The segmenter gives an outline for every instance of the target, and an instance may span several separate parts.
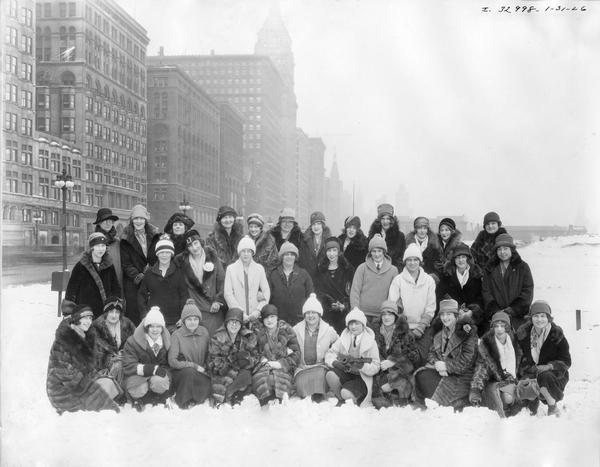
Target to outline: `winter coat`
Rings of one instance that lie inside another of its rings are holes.
[[[182,213],[174,213],[169,219],[163,231],[169,235],[174,245],[175,257],[186,250],[186,244],[184,234],[178,235],[173,234],[173,224],[176,222],[180,222],[184,224],[185,228],[185,232],[192,228],[194,222],[191,218],[186,215]]]
[[[497,256],[488,262],[485,269],[482,286],[482,295],[485,307],[484,312],[484,324],[488,324],[493,314],[497,311],[504,309],[510,316],[513,329],[517,329],[524,321],[533,299],[534,281],[528,264],[522,260],[519,254],[513,249],[508,268],[503,278],[501,271],[500,261]]]
[[[438,241],[438,236],[428,229],[428,241],[427,246],[422,253],[423,260],[421,265],[424,271],[428,274],[435,274],[439,279],[439,275],[444,266],[443,253]],[[416,234],[413,230],[406,235],[406,244],[416,243],[418,245]]]
[[[171,262],[163,278],[157,261],[146,273],[141,283],[138,295],[138,307],[143,317],[152,306],[158,306],[164,317],[167,326],[174,326],[180,318],[183,306],[189,297],[188,290],[182,272]]]
[[[168,353],[170,346],[170,335],[166,328],[163,326],[161,337],[162,337],[163,345],[160,349],[157,355],[155,355],[146,337],[146,333],[142,322],[136,328],[133,335],[127,340],[123,350],[123,369],[125,377],[137,375],[138,365],[143,365],[143,376],[152,376],[155,365],[168,370]]]
[[[343,251],[343,255],[348,262],[352,265],[354,270],[356,270],[360,264],[365,262],[368,251],[368,241],[361,229],[358,229],[355,236],[351,238],[348,245],[344,250],[344,245],[347,238],[347,233],[342,233],[338,238]]]
[[[50,402],[59,414],[81,410],[89,410],[93,411],[108,410],[118,411],[117,405],[95,381],[99,377],[95,365],[95,343],[94,334],[87,332],[84,339],[68,324],[61,324],[56,331],[55,340],[50,351],[47,375],[46,389]]]
[[[287,239],[283,238],[281,229],[281,225],[282,224],[278,223],[273,227],[269,231],[274,239],[276,244],[277,250],[279,251],[282,244],[286,241],[293,243],[299,250],[302,242],[303,234],[301,229],[295,221],[294,225],[288,235]]]
[[[171,368],[177,370],[190,367],[195,368],[199,366],[205,367],[207,358],[210,339],[209,333],[206,328],[200,325],[192,332],[184,325],[171,334],[171,345],[168,351],[168,363]]]
[[[445,245],[439,233],[437,234],[438,244],[443,256],[442,260],[444,264],[452,260],[453,249],[462,242],[462,233],[458,230],[454,230]]]
[[[475,264],[477,264],[484,269],[489,261],[496,256],[494,248],[496,237],[503,233],[507,233],[506,228],[500,227],[494,234],[489,234],[485,229],[479,232],[471,247],[471,251]]]
[[[116,339],[112,336],[106,323],[107,312],[93,321],[91,329],[95,336],[96,354],[96,367],[99,371],[105,369],[110,370],[113,357],[119,355],[127,340],[135,332],[135,324],[125,316],[121,316],[119,321],[120,331],[120,346],[117,342]]]
[[[329,261],[325,260],[319,266],[317,278],[315,285],[316,293],[319,300],[323,307],[323,319],[329,323],[335,328],[336,332],[342,332],[345,327],[345,317],[350,310],[350,291],[352,284],[354,273],[354,268],[343,256],[339,256],[337,269],[330,271],[328,269]],[[331,306],[336,302],[340,302],[345,306],[343,311],[336,310]]]
[[[398,275],[398,269],[391,262],[391,258],[385,255],[381,269],[378,271],[374,262],[371,256],[367,257],[366,261],[358,267],[354,275],[350,293],[350,304],[351,308],[357,307],[365,313],[365,315],[374,317],[380,315],[380,310],[381,304],[388,298],[389,289],[393,279]]]
[[[327,238],[331,237],[330,229],[324,225],[321,237],[321,243],[318,249],[316,249],[315,236],[310,227],[305,231],[299,249],[299,253],[298,264],[308,272],[314,283],[316,280],[318,265],[326,256],[325,243]]]
[[[562,392],[569,380],[569,369],[571,365],[571,357],[568,342],[562,328],[552,322],[550,330],[546,339],[541,347],[537,365],[545,365],[550,364],[554,367],[551,371],[556,378],[556,381]],[[518,376],[521,378],[536,378],[536,365],[531,354],[531,334],[532,322],[528,321],[519,328],[516,334],[517,340],[522,352],[522,358],[520,364],[518,362]],[[562,398],[562,393],[557,399]],[[555,394],[552,396],[557,398]]]
[[[255,330],[257,337],[259,355],[262,361],[255,368],[252,379],[253,391],[259,400],[269,397],[272,393],[280,399],[286,394],[290,395],[292,387],[292,376],[300,361],[300,350],[295,332],[289,324],[280,319],[277,324],[277,330],[273,339],[269,337],[269,331],[262,323],[256,326]],[[265,361],[278,361],[281,365],[282,369],[271,369]],[[271,374],[274,381],[274,388],[269,381]]]
[[[244,280],[244,270],[242,262],[239,258],[235,263],[231,264],[226,270],[224,288],[224,297],[229,308],[238,308],[244,311],[244,317],[247,318],[249,314],[261,309],[270,299],[270,289],[264,268],[260,265],[252,261],[249,267],[248,278],[249,298],[248,296],[249,308],[247,309],[246,304]],[[262,298],[259,302],[259,290],[262,294]]]
[[[269,231],[261,231],[257,238],[251,238],[254,240],[256,247],[256,251],[253,257],[254,261],[263,266],[268,276],[269,272],[279,265],[279,258],[278,251],[275,240]]]
[[[213,397],[218,404],[224,402],[227,389],[238,375],[241,369],[245,369],[252,370],[258,361],[257,337],[253,332],[246,328],[242,327],[236,336],[235,341],[232,341],[229,333],[223,325],[211,339],[209,346],[209,354],[207,364],[211,377],[213,393]],[[241,368],[235,356],[240,351],[246,353],[248,363],[246,367]]]
[[[461,286],[456,273],[456,267],[452,262],[448,262],[445,267],[440,279],[437,290],[439,299],[451,298],[457,301],[458,305],[466,304],[464,305],[476,304],[483,308],[482,286],[483,270],[477,265],[469,261],[469,277],[464,286]]]
[[[235,221],[230,234],[227,233],[223,226],[219,223],[215,223],[213,230],[209,235],[205,242],[206,246],[210,247],[216,252],[217,256],[221,261],[225,270],[228,266],[236,261],[238,257],[237,248],[239,242],[243,236],[243,229],[242,225]]]
[[[117,236],[116,230],[114,226],[107,232],[102,229],[100,225],[96,225],[95,232],[99,232],[104,234],[107,239],[107,251],[112,259],[115,270],[120,287],[123,289],[123,274],[121,262],[120,244],[120,240]]]
[[[137,296],[141,281],[136,284],[135,279],[138,275],[146,273],[147,269],[157,261],[155,253],[155,245],[159,237],[159,232],[157,228],[147,222],[145,226],[147,247],[147,255],[144,255],[141,245],[136,238],[133,225],[130,223],[123,231],[121,236],[120,243],[121,262],[123,271],[123,280],[125,304],[125,314],[137,325],[140,321],[140,315],[142,310],[138,310],[138,305]]]
[[[436,307],[435,283],[432,277],[424,272],[423,268],[421,268],[416,282],[406,268],[398,275],[394,278],[389,287],[388,300],[396,302],[399,306],[403,307],[403,312],[406,317],[409,326],[411,330],[415,329],[423,334],[433,318],[435,313]]]
[[[293,329],[296,335],[300,351],[300,360],[295,373],[298,374],[301,370],[311,368],[315,366],[325,366],[324,361],[326,353],[330,348],[332,344],[340,338],[332,326],[323,320],[320,321],[318,329],[316,347],[316,359],[317,363],[313,365],[307,365],[304,358],[305,352],[304,348],[305,344],[306,322],[303,320],[294,326]]]
[[[86,304],[92,309],[95,319],[102,314],[105,300],[111,296],[121,297],[122,293],[113,264],[112,259],[108,253],[104,254],[99,265],[98,269],[93,265],[91,252],[87,251],[82,254],[81,260],[74,267],[70,276],[64,298],[77,304]]]
[[[393,265],[401,271],[403,264],[403,257],[406,246],[406,241],[404,233],[400,231],[397,217],[393,216],[392,224],[384,235],[382,233],[382,228],[380,219],[375,219],[369,228],[368,241],[369,241],[373,238],[375,234],[380,234],[384,236],[387,248],[387,253],[390,257]]]
[[[373,380],[373,376],[377,374],[380,368],[380,361],[379,352],[373,330],[365,326],[359,345],[359,353],[360,357],[373,359],[370,363],[365,363],[360,370],[360,377],[365,383],[368,392],[360,405],[363,407],[371,405]],[[332,345],[325,355],[325,362],[330,368],[339,355],[349,355],[353,336],[349,330],[345,329],[338,340]]]
[[[199,280],[190,264],[190,255],[187,250],[174,258],[174,263],[182,273],[190,298],[193,298],[202,314],[202,323],[207,329],[211,337],[223,323],[226,310],[224,294],[224,288],[225,272],[220,261],[212,247],[204,246],[205,258],[205,266],[209,263],[213,263],[213,271],[203,271],[202,284]],[[217,313],[213,313],[209,312],[214,301],[223,304]]]
[[[280,266],[270,272],[268,279],[270,290],[270,303],[276,306],[279,312],[279,318],[292,326],[299,322],[303,319],[302,308],[307,298],[313,291],[313,282],[307,272],[302,268],[295,264],[294,267],[288,279],[283,272],[283,266]]]
[[[468,333],[464,328],[464,324],[470,324],[469,320],[458,319],[455,329],[451,335],[446,348],[446,352],[442,352],[443,342],[443,331],[438,332],[434,337],[429,353],[427,365],[418,370],[419,372],[424,368],[433,368],[436,361],[445,361],[448,376],[442,377],[432,397],[434,401],[443,406],[451,406],[456,402],[467,399],[469,394],[477,356],[477,349],[478,339],[476,326],[472,325]]]

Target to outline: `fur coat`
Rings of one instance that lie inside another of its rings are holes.
[[[404,233],[400,231],[397,217],[393,216],[391,225],[385,235],[385,241],[388,249],[387,253],[391,258],[392,264],[401,270],[403,266],[403,255],[406,248],[406,241]],[[373,238],[375,234],[381,234],[382,230],[381,222],[379,218],[376,218],[371,225],[369,230],[368,241],[369,241]]]
[[[99,370],[110,370],[113,357],[119,355],[129,337],[132,336],[135,330],[135,324],[125,316],[121,316],[119,321],[120,331],[120,346],[111,334],[106,323],[106,312],[92,322],[91,332],[95,334],[96,362],[96,368]]]
[[[341,333],[346,326],[345,321],[345,317],[350,310],[350,291],[352,284],[354,273],[354,268],[343,256],[339,256],[337,269],[333,271],[328,270],[329,262],[326,257],[319,265],[317,279],[315,286],[317,296],[323,307],[323,319],[333,326],[338,333]],[[336,302],[340,302],[345,306],[343,311],[336,309],[331,305]]]
[[[365,262],[368,251],[368,241],[362,230],[358,229],[355,236],[351,239],[345,250],[344,245],[347,238],[345,231],[338,238],[343,250],[343,255],[348,262],[352,265],[354,270],[361,264]]]
[[[99,224],[95,228],[95,232],[99,232],[104,234],[107,239],[107,251],[112,259],[116,274],[120,285],[123,290],[123,274],[121,262],[120,245],[120,240],[117,236],[116,230],[114,226],[107,232],[103,230]]]
[[[294,224],[286,240],[282,236],[281,225],[279,221],[275,226],[271,228],[269,232],[270,232],[273,237],[275,241],[278,252],[280,249],[282,244],[286,241],[293,243],[299,250],[302,240],[303,234],[301,229],[295,221]]]
[[[445,245],[440,235],[437,233],[438,243],[443,256],[443,262],[444,264],[452,259],[452,253],[454,248],[462,242],[462,233],[458,230],[454,230],[450,237]]]
[[[306,271],[302,268],[295,264],[288,281],[283,270],[283,266],[280,266],[270,272],[268,276],[268,280],[270,291],[270,303],[276,306],[279,312],[279,317],[292,326],[300,322],[303,318],[302,308],[306,300],[313,291],[313,281]]]
[[[268,276],[269,273],[279,265],[279,260],[278,249],[274,238],[269,231],[261,231],[257,238],[251,238],[254,240],[256,247],[256,251],[253,258],[255,262],[263,266]]]
[[[238,257],[237,248],[239,242],[244,235],[242,225],[235,221],[230,234],[227,233],[223,226],[219,223],[215,223],[212,231],[206,240],[206,246],[210,247],[216,252],[217,256],[221,261],[224,268],[225,268],[236,261]]]
[[[323,226],[320,245],[318,249],[316,248],[315,237],[310,226],[304,233],[299,250],[298,264],[307,271],[314,283],[315,279],[316,280],[318,265],[326,255],[325,245],[327,238],[331,237],[330,229],[326,226]]]
[[[503,233],[507,233],[506,228],[500,227],[494,234],[489,234],[485,229],[480,231],[471,246],[471,252],[475,263],[484,268],[486,265],[495,255],[494,247],[497,236]]]
[[[423,261],[421,265],[424,271],[431,275],[435,275],[438,279],[444,265],[444,256],[438,240],[438,236],[428,229],[428,241],[427,246],[422,253]],[[418,245],[415,231],[407,233],[406,238],[406,244],[416,243]]]

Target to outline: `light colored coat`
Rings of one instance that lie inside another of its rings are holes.
[[[376,317],[380,315],[380,310],[382,302],[386,300],[390,285],[393,279],[398,273],[396,266],[393,266],[389,257],[385,255],[381,269],[377,271],[375,263],[370,255],[365,262],[359,265],[354,275],[350,295],[350,302],[351,308],[358,308],[366,314],[364,315]]]
[[[263,266],[253,261],[250,263],[248,273],[249,299],[249,309],[246,309],[245,291],[244,284],[244,269],[241,260],[239,259],[226,268],[224,288],[224,298],[229,308],[238,308],[244,311],[244,319],[248,318],[249,314],[257,310],[261,310],[263,306],[269,302],[270,298],[270,290],[265,271]],[[258,298],[259,290],[263,296],[259,302]]]
[[[313,365],[306,365],[304,358],[305,332],[306,332],[306,322],[303,320],[294,326],[293,328],[296,334],[301,354],[300,364],[298,366],[296,370],[297,375],[301,370],[321,365],[324,365],[324,360],[326,352],[330,349],[331,345],[339,339],[337,332],[329,324],[322,320],[320,322],[317,337],[316,349],[317,357],[317,363]]]
[[[416,282],[406,268],[402,272],[394,278],[389,288],[388,300],[396,302],[402,306],[410,329],[418,329],[422,334],[430,324],[436,309],[436,296],[435,291],[436,287],[435,282],[432,277],[421,268],[418,278]]]

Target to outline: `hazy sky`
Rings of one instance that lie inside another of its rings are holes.
[[[296,66],[295,87],[298,103],[298,125],[311,136],[322,136],[327,146],[327,172],[335,151],[341,176],[349,189],[355,179],[366,208],[374,212],[375,200],[384,196],[394,204],[397,187],[404,184],[410,195],[410,206],[396,206],[397,214],[434,216],[466,214],[472,222],[480,222],[485,211],[497,210],[506,224],[564,224],[585,222],[599,231],[600,219],[598,179],[600,175],[600,2],[577,2],[572,5],[587,6],[588,12],[544,11],[547,6],[565,2],[527,2],[541,10],[536,13],[482,13],[481,8],[493,2],[436,2],[379,0],[281,0],[281,11],[292,40]],[[270,0],[118,0],[147,30],[150,40],[148,55],[156,55],[161,44],[169,54],[253,53],[257,32],[267,16]]]

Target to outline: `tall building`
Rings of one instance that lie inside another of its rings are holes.
[[[310,182],[309,187],[309,209],[311,212],[317,210],[324,210],[325,192],[325,185],[324,156],[326,147],[322,139],[318,137],[309,137],[309,149],[310,153],[309,162],[309,178]]]
[[[298,219],[302,221],[309,219],[310,212],[310,159],[311,155],[310,148],[310,139],[299,127],[296,131],[296,140],[294,158],[291,165],[292,173],[294,182],[293,185],[297,192],[294,194],[295,204],[287,204],[294,208]]]
[[[241,213],[246,213],[245,204],[245,182],[243,151],[243,128],[245,120],[242,114],[226,101],[220,104],[220,178],[221,182],[220,197],[220,204],[228,206],[237,206]]]
[[[342,204],[343,186],[339,176],[336,156],[334,155],[329,177],[326,178],[325,183],[325,195],[324,212],[327,218],[328,224],[334,233],[343,225],[343,220],[350,214],[342,212]]]
[[[220,119],[219,106],[181,70],[174,66],[148,66],[148,208],[161,229],[172,214],[178,211],[184,200],[189,207],[186,213],[195,221],[195,228],[205,235],[209,232],[215,219],[219,201],[219,173]]]
[[[284,195],[284,161],[281,156],[283,150],[282,105],[284,87],[282,79],[271,59],[265,56],[247,55],[212,55],[148,56],[148,65],[176,65],[183,70],[217,102],[228,102],[242,114],[246,121],[243,128],[244,172],[247,181],[245,213],[260,212],[268,220],[276,219],[282,205],[281,201]],[[241,206],[232,206],[238,210]]]

